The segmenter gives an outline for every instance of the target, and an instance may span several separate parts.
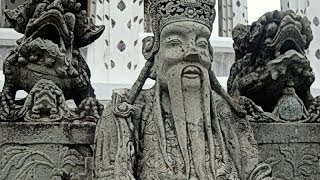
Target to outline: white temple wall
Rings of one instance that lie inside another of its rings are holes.
[[[92,7],[92,13],[91,17],[94,18],[95,24],[105,24],[106,29],[102,37],[96,42],[88,48],[88,63],[91,68],[92,66],[92,76],[93,82],[100,83],[130,83],[135,79],[133,79],[142,66],[139,60],[139,37],[139,33],[144,32],[144,6],[142,0],[135,0],[131,1],[125,0],[114,0],[110,1],[94,0]]]
[[[217,9],[219,16],[219,20],[215,21],[220,23],[219,24],[219,36],[224,37],[232,37],[232,32],[233,28],[237,26],[239,24],[248,24],[248,9],[247,0],[219,0],[218,2],[218,6],[219,8]]]
[[[310,0],[307,9],[307,14],[308,18],[311,22],[311,26],[313,33],[314,37],[313,41],[312,41],[308,52],[308,56],[310,60],[311,64],[316,76],[316,80],[313,86],[315,88],[320,89],[320,21],[319,23],[320,13],[319,9],[320,5],[320,1],[318,0]]]
[[[308,3],[308,0],[281,0],[281,10],[292,10],[297,13],[301,15],[306,15]]]
[[[307,52],[307,54],[316,77],[316,80],[312,87],[314,88],[312,89],[320,89],[320,22],[319,17],[320,19],[320,13],[319,9],[320,5],[320,1],[318,0],[281,0],[281,8],[282,10],[286,10],[290,9],[301,15],[307,16],[309,20],[311,23],[311,27],[313,32],[314,38]]]

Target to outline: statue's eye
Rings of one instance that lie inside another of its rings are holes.
[[[182,44],[182,41],[178,39],[171,39],[173,40],[169,40],[167,43],[171,45],[178,45]]]
[[[199,41],[197,44],[197,46],[201,47],[206,48],[208,47],[208,43],[205,41]]]

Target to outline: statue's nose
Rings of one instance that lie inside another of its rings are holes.
[[[184,60],[190,62],[196,62],[200,61],[201,56],[200,55],[199,51],[194,47],[191,47],[185,55]]]
[[[199,62],[201,57],[200,57],[199,53],[190,53],[186,54],[186,55],[184,59],[185,61],[190,62]]]

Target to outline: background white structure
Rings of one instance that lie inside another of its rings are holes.
[[[101,38],[88,49],[88,54],[87,58],[89,66],[92,67],[92,78],[95,83],[131,83],[136,74],[138,73],[141,66],[139,59],[140,43],[139,38],[139,34],[144,32],[144,4],[143,0],[97,0],[93,0],[91,3],[91,16],[94,20],[95,24],[103,24],[107,26],[102,38]]]
[[[247,0],[219,0],[218,3],[218,12],[219,32],[219,36],[224,37],[232,37],[232,32],[233,28],[239,24],[248,24],[248,11]]]
[[[292,10],[297,13],[301,15],[307,15],[307,10],[308,4],[310,4],[309,0],[281,0],[281,10]]]
[[[313,85],[313,89],[320,89],[320,18],[320,13],[319,9],[320,5],[320,1],[318,0],[281,0],[281,9],[284,10],[292,10],[301,15],[307,16],[309,20],[310,22],[311,20],[311,27],[313,32],[314,38],[307,52],[311,65],[316,76],[316,80],[314,84]]]

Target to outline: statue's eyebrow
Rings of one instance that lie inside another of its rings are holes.
[[[187,27],[184,25],[175,25],[177,28],[178,26],[181,31],[187,31],[185,32],[192,31],[189,27]]]
[[[208,32],[205,27],[201,27],[203,28],[199,29],[200,34],[199,32],[198,37],[201,37],[210,38],[211,34],[211,32]]]
[[[166,39],[167,38],[173,36],[177,36],[181,38],[184,38],[186,33],[187,33],[187,32],[181,29],[177,28],[173,28],[169,30],[166,30],[164,34],[161,36]]]

